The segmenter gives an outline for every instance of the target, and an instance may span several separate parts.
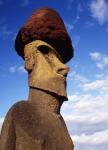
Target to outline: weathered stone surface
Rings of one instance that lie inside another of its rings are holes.
[[[63,58],[57,50],[51,45],[44,41],[40,40],[34,40],[24,46],[24,52],[25,68],[28,72],[29,94],[28,101],[23,101],[19,102],[12,106],[12,107],[7,114],[1,131],[0,142],[0,150],[73,150],[74,146],[72,141],[70,137],[65,123],[60,113],[60,109],[64,101],[67,100],[66,85],[66,77],[69,70],[67,66],[62,61]]]
[[[63,119],[61,115],[56,113],[52,111],[41,109],[40,109],[37,104],[37,107],[31,103],[23,101],[16,103],[11,109],[7,115],[2,132],[3,137],[1,142],[1,148],[0,150],[72,150],[72,142],[70,138],[66,127]],[[44,101],[47,101],[45,98]],[[42,105],[44,108],[43,104]],[[7,121],[8,119],[8,123]]]
[[[64,25],[63,21],[59,15],[56,11],[49,8],[41,8],[33,13],[20,30],[17,36],[15,44],[15,47],[19,55],[24,56],[24,46],[29,43],[35,40],[42,40],[48,43],[54,47],[60,54],[64,61],[65,62],[66,62],[72,58],[73,54],[73,49],[70,38],[68,34]]]

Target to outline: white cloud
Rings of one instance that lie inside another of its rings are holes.
[[[6,25],[3,25],[0,29],[1,35],[3,39],[5,39],[13,33],[12,31],[8,29]]]
[[[108,2],[107,4],[106,0],[92,0],[92,2],[90,4],[90,10],[92,14],[92,17],[98,21],[100,25],[101,24],[102,24],[106,22],[107,20],[108,22]]]
[[[73,141],[78,144],[95,145],[107,143],[108,145],[108,130],[103,131],[97,132],[91,135],[81,134],[83,135],[78,136],[76,135],[72,136]]]
[[[91,58],[96,61],[101,59],[101,54],[98,52],[92,52],[94,53],[90,53]]]
[[[74,3],[74,0],[69,0],[68,4],[67,5],[67,10],[71,11],[73,8],[73,6],[76,10],[76,14],[74,14],[72,24],[74,26],[77,24],[80,18],[81,14],[84,10],[83,5],[82,7],[82,2],[76,1],[76,3]]]
[[[99,92],[98,91],[98,95],[93,95],[90,91],[90,89],[88,93],[89,94],[85,94],[85,93],[81,95],[82,94],[77,95],[79,94],[75,95],[69,96],[69,101],[64,104],[62,110],[65,114],[65,110],[68,110],[70,115],[71,113],[71,111],[73,115],[73,109],[75,113],[74,115],[77,114],[79,115],[81,113],[87,113],[87,112],[91,114],[94,113],[98,113],[96,112],[102,109],[103,112],[107,110],[108,108],[108,99],[107,101],[108,93],[108,88],[105,92],[103,88],[101,90],[103,91]],[[96,91],[95,89],[94,91]]]
[[[93,52],[89,54],[92,60],[94,60],[96,62],[96,66],[100,69],[102,70],[103,69],[107,66],[108,66],[108,56],[104,54],[102,54],[98,52]]]
[[[69,0],[68,4],[67,5],[67,9],[70,10],[72,9],[72,5],[74,1],[75,0]]]
[[[92,82],[84,84],[83,86],[84,90],[88,91],[89,90],[99,90],[97,89],[101,90],[106,88],[104,87],[108,88],[108,78],[106,78],[104,79],[96,80]]]
[[[72,114],[70,115],[66,115],[64,114],[66,122],[68,123],[66,124],[76,124],[77,125],[79,124],[82,125],[80,124],[84,125],[85,123],[86,126],[90,126],[105,123],[103,124],[108,124],[108,112],[101,112],[103,113],[99,112],[94,112],[96,113],[92,113],[84,114],[83,115],[77,114],[72,116]],[[95,108],[95,110],[97,106],[98,107],[99,108],[97,105]],[[92,111],[94,109],[93,107]],[[94,104],[96,105],[96,103]]]
[[[79,35],[77,35],[73,37],[73,45],[75,49],[78,45],[81,39]]]
[[[107,78],[108,76],[108,70],[103,71],[101,74],[101,72],[96,74],[95,73],[95,78],[98,80],[102,80]]]
[[[16,71],[16,67],[15,66],[11,66],[9,69],[10,74],[11,73],[14,73]]]
[[[85,150],[91,150],[91,145],[93,150],[101,150],[101,147],[103,147],[105,143],[108,145],[108,140],[107,142],[108,136],[108,99],[107,101],[108,96],[108,92],[107,91],[105,95],[99,93],[97,96],[92,95],[88,94],[89,95],[84,94],[80,95],[74,95],[69,97],[70,100],[64,105],[62,110],[62,114],[66,122],[69,132],[72,136],[72,139],[75,145],[75,149],[79,150],[84,147],[86,147]],[[96,148],[100,145],[101,144],[100,148]],[[102,141],[101,139],[100,137],[102,137]]]
[[[1,129],[4,119],[3,117],[0,117],[0,132],[1,130]]]
[[[84,10],[81,4],[82,3],[78,3],[78,7],[77,8],[78,12],[83,12]]]
[[[0,6],[4,3],[2,2],[4,1],[0,0]]]
[[[69,33],[73,30],[74,27],[73,24],[72,24],[65,22],[65,24]]]
[[[90,27],[96,26],[95,25],[95,23],[90,21],[87,21],[85,24],[87,28]]]
[[[79,2],[77,5],[77,11],[75,19],[73,22],[74,25],[79,21],[81,13],[84,11],[82,6]]]
[[[80,98],[80,95],[70,95],[69,97],[68,95],[69,102],[73,101],[77,101],[80,100],[81,96]],[[67,104],[69,104],[68,102]],[[65,104],[65,106],[66,106],[66,105]]]
[[[9,68],[9,72],[12,73],[17,73],[15,72],[20,73],[27,73],[23,66],[12,66],[10,67]]]
[[[29,0],[22,0],[21,6],[24,7],[28,6],[29,4]]]
[[[68,80],[71,80],[78,81],[82,83],[85,83],[90,81],[84,76],[80,74],[75,71],[72,71],[71,73],[70,71],[67,77]]]
[[[20,66],[17,68],[18,72],[23,73],[27,73],[27,72],[23,66]]]
[[[108,95],[108,74],[107,72],[103,72],[99,74],[94,74],[95,78],[94,80],[88,78],[83,76],[84,82],[81,83],[80,78],[79,79],[77,85],[76,85],[79,90],[80,91],[75,91],[77,92],[72,95],[68,96],[69,100],[69,101],[64,103],[61,110],[64,119],[65,119],[68,129],[73,141],[75,146],[75,150],[82,150],[80,149],[87,150],[107,150],[108,144]],[[91,54],[92,59],[95,61],[99,61],[103,58],[102,54],[96,52],[96,53]],[[78,76],[82,76],[80,73],[76,73],[76,71],[74,71],[70,73],[70,77],[72,78],[78,75]],[[69,81],[72,82],[72,85],[75,79]],[[102,137],[102,141],[101,139],[100,137]],[[80,83],[80,88],[79,86]]]
[[[77,113],[82,112],[80,113],[85,113],[83,112],[87,113],[87,112],[93,115],[94,116],[97,111],[98,109],[99,111],[99,109],[103,111],[102,109],[104,108],[106,111],[107,107],[105,104],[108,104],[108,102],[106,100],[102,101],[102,97],[103,98],[101,95],[101,101],[99,97],[98,96],[98,100],[97,102],[96,98],[90,97],[93,99],[89,100],[90,99],[82,100],[81,102],[81,100],[74,105],[73,107],[76,111]],[[93,111],[94,115],[92,113]]]

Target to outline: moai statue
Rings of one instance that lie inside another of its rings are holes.
[[[24,59],[25,63],[25,68],[28,72],[29,95],[27,101],[20,101],[13,105],[7,114],[2,129],[0,139],[0,150],[73,150],[74,146],[72,141],[70,137],[65,123],[60,113],[60,109],[63,102],[67,100],[66,85],[66,78],[69,68],[64,64],[73,57],[73,49],[71,41],[63,22],[59,15],[56,11],[49,8],[41,8],[33,13],[31,16],[20,30],[17,36],[15,43],[15,47],[18,54]]]

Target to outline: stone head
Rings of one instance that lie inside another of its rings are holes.
[[[15,43],[15,47],[17,51],[18,54],[24,58],[25,62],[25,67],[28,72],[29,78],[29,86],[33,88],[37,88],[58,94],[58,95],[67,97],[66,92],[66,76],[68,72],[69,68],[63,63],[65,63],[73,57],[73,49],[71,41],[69,36],[64,25],[63,21],[59,15],[56,11],[49,8],[41,8],[33,13],[33,15],[31,16],[20,30],[17,36]]]

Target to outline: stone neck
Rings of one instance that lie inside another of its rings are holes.
[[[52,113],[60,114],[60,109],[63,102],[63,98],[59,96],[58,96],[55,94],[50,92],[35,88],[29,88],[29,95],[28,102],[32,104],[36,109],[37,110],[41,112],[42,114],[42,112],[45,113],[45,112]]]

